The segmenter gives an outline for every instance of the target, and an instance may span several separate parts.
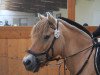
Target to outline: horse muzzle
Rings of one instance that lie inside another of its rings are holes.
[[[26,56],[23,58],[23,63],[26,69],[26,70],[34,72],[38,72],[40,67],[40,64],[34,55],[30,54]]]

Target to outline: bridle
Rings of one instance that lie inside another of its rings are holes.
[[[33,50],[28,50],[27,53],[31,54],[37,57],[40,56],[45,55],[46,56],[46,60],[50,61],[50,59],[51,61],[54,55],[54,50],[53,46],[56,39],[55,36],[49,48],[44,52],[37,54],[33,52],[31,51]],[[49,55],[50,49],[52,51],[51,54],[52,52],[52,56]]]
[[[76,75],[80,75],[87,64],[90,58],[90,56],[91,56],[95,46],[95,44],[93,40],[93,45],[92,45],[85,49],[80,51],[81,52],[78,52],[67,57],[63,58],[55,58],[54,60],[54,44],[57,38],[54,36],[53,40],[50,46],[47,50],[43,50],[45,51],[40,53],[39,54],[35,53],[31,50],[28,50],[27,53],[34,55],[36,57],[44,55],[46,58],[47,62],[50,61],[57,60],[64,59],[64,63],[65,61],[64,66],[64,75],[65,75],[65,72],[66,68],[65,70],[66,63],[65,65],[66,61],[66,58],[72,57],[79,54],[80,53],[87,50],[88,49],[92,47],[91,51],[89,55],[81,68],[76,74]],[[58,30],[59,20],[57,20],[57,28],[53,30]],[[50,50],[52,54],[50,55],[49,51],[50,53]]]
[[[38,54],[37,54],[33,52],[31,51],[33,50],[28,50],[27,53],[31,54],[37,57],[43,55],[47,56],[46,57],[46,60],[49,61],[55,60],[57,59],[53,59],[54,55],[54,44],[58,36],[56,37],[54,36],[53,40],[50,46],[47,50],[44,50],[44,52],[42,52]],[[57,19],[57,28],[55,29],[56,28],[52,28],[57,31],[58,29],[58,25],[59,21]],[[49,53],[51,50],[52,55],[51,53],[51,57]],[[47,21],[50,23],[52,22]]]

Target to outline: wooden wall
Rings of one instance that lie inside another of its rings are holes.
[[[31,43],[30,36],[30,32],[32,28],[33,27],[0,27],[0,75],[57,75],[59,74],[58,65],[53,65],[54,64],[57,62],[53,62],[49,63],[52,64],[52,65],[46,66],[39,71],[38,73],[34,73],[34,74],[30,72],[26,71],[22,63],[22,59],[25,54],[26,54],[25,51],[26,50],[30,47]],[[96,27],[86,27],[92,32],[94,31]],[[64,75],[63,69],[63,65],[62,63],[61,74],[62,75]],[[69,75],[69,71],[67,71],[67,75]]]

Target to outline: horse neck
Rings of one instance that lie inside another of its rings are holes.
[[[74,54],[79,52],[82,51],[82,50],[87,48],[92,45],[92,41],[90,37],[85,33],[80,30],[78,30],[78,29],[74,27],[70,27],[69,25],[62,25],[62,33],[65,39],[65,46],[64,53],[64,57],[67,57]],[[90,51],[87,50],[73,57],[68,59],[67,61],[67,65],[72,74],[72,75],[76,74],[77,70],[78,72],[80,68],[83,64],[85,60],[90,52]],[[92,59],[91,61],[93,61]]]
[[[60,29],[61,27],[61,30],[62,33],[61,34],[63,35],[65,43],[65,49],[67,52],[68,53],[67,56],[70,55],[71,55],[80,51],[83,49],[84,49],[92,45],[93,44],[92,41],[91,37],[87,34],[81,30],[77,28],[70,25],[71,24],[67,24],[65,25],[61,25]]]

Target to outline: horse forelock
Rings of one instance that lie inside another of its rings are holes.
[[[34,25],[31,33],[31,36],[40,37],[45,34],[48,30],[49,26],[48,21],[47,19],[42,19],[44,20],[40,20],[35,26]]]

